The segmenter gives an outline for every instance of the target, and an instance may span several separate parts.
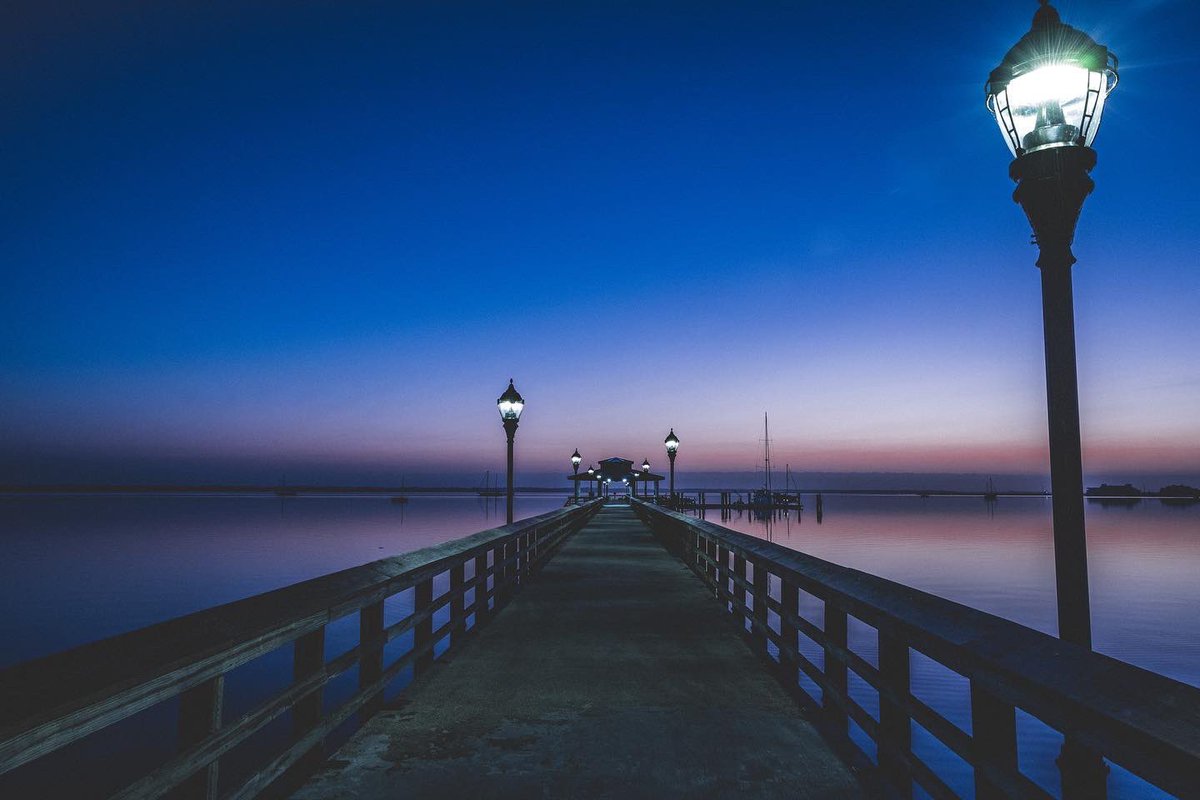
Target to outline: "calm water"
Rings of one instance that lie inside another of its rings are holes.
[[[406,506],[393,505],[384,497],[118,496],[0,497],[0,536],[6,557],[0,565],[0,603],[21,613],[0,615],[1,666],[390,555],[415,549],[503,524],[503,505],[471,496],[414,496]],[[808,496],[806,511],[767,522],[736,514],[725,521],[713,510],[706,519],[841,564],[893,579],[1054,634],[1055,622],[1049,501],[1039,498],[1003,498],[990,505],[978,498],[867,497],[827,495],[819,524]],[[1096,649],[1196,686],[1200,679],[1200,506],[1180,507],[1147,500],[1133,507],[1087,506]],[[966,680],[917,655],[913,663],[914,693],[968,731]],[[1057,736],[1029,716],[1019,719],[1022,770],[1056,792]],[[246,675],[230,677],[230,705],[245,708],[290,669],[290,652],[246,667]],[[970,796],[970,771],[916,728],[913,746],[957,789]],[[518,496],[517,517],[532,516],[561,506],[562,496]],[[1109,783],[1115,797],[1159,797],[1116,768]],[[873,661],[873,635],[865,625],[851,628],[851,646]],[[352,646],[356,622],[330,628],[330,648]],[[874,714],[878,705],[868,687],[852,683],[857,699]]]
[[[461,495],[413,496],[407,505],[392,504],[386,496],[225,496],[80,495],[63,497],[0,496],[0,539],[5,557],[0,567],[0,605],[23,610],[0,618],[0,667],[391,555],[414,550],[504,524],[504,501]],[[514,517],[524,518],[562,507],[562,496],[532,495],[516,497]]]

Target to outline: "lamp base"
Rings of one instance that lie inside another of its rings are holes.
[[[1019,184],[1013,193],[1013,200],[1022,206],[1032,226],[1034,243],[1040,248],[1039,268],[1069,268],[1076,260],[1071,250],[1076,227],[1083,203],[1095,186],[1089,174],[1096,162],[1096,152],[1091,148],[1073,145],[1048,148],[1024,154],[1010,164],[1010,177]]]

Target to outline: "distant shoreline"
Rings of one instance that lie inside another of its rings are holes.
[[[282,498],[309,495],[375,495],[386,496],[432,494],[479,494],[480,487],[457,486],[425,487],[411,486],[399,487],[328,485],[295,485],[279,486],[214,484],[202,485],[123,484],[50,484],[46,485],[0,485],[0,495],[137,494],[162,495],[177,494],[268,495]],[[803,495],[881,496],[944,497],[969,497],[995,499],[1003,497],[1050,498],[1051,493],[1043,491],[1001,491],[989,492],[941,489],[884,488],[836,489],[800,488],[786,493],[797,492]],[[1131,494],[1095,494],[1091,490],[1084,496],[1091,501],[1121,501],[1158,499],[1169,501],[1195,501],[1192,496],[1151,493]],[[571,487],[518,487],[513,490],[518,493],[570,496],[573,491]],[[691,488],[679,490],[684,494],[731,492],[735,494],[754,492],[753,488]],[[500,495],[480,495],[493,498],[504,496]]]
[[[256,494],[275,495],[284,491],[284,496],[328,494],[376,494],[383,495],[422,494],[479,493],[480,487],[453,486],[447,487],[392,487],[370,486],[314,485],[267,486],[257,485],[196,485],[54,484],[50,485],[0,485],[0,494]],[[869,488],[861,489],[835,489],[801,488],[798,492],[805,494],[946,497],[981,497],[985,494],[979,491]],[[513,491],[526,493],[571,495],[572,487],[519,487]],[[753,488],[727,488],[695,488],[681,489],[682,493],[753,492]],[[1003,491],[993,493],[1000,497],[1049,497],[1048,493],[1029,491]]]

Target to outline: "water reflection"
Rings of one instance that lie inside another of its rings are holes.
[[[412,495],[408,504],[392,504],[387,496],[154,496],[138,495],[0,496],[0,539],[5,557],[0,568],[0,606],[23,610],[0,618],[0,667],[390,555],[409,551],[504,524],[504,500],[465,495]],[[561,495],[517,496],[514,515],[521,519],[560,507]]]

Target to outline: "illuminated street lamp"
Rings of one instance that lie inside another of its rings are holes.
[[[647,497],[649,493],[648,488],[650,464],[645,458],[641,466],[643,477],[643,495]]]
[[[1117,83],[1117,57],[1081,31],[1062,23],[1056,10],[1042,0],[1031,29],[1007,54],[986,83],[987,103],[1015,160],[1010,164],[1010,177],[1019,183],[1012,197],[1024,208],[1040,251],[1037,265],[1041,270],[1057,591],[1060,638],[1091,648],[1091,642],[1071,269],[1076,260],[1070,250],[1082,204],[1094,185],[1088,174],[1096,162],[1096,153],[1089,145],[1095,140],[1106,98]]]
[[[1117,83],[1117,58],[1083,32],[1062,23],[1057,11],[1042,0],[1030,31],[1016,43],[990,75],[986,85],[987,103],[1014,158],[1008,172],[1017,185],[1012,198],[1024,208],[1040,251],[1037,264],[1041,272],[1059,638],[1090,649],[1091,637],[1071,267],[1076,260],[1071,250],[1079,213],[1094,184],[1089,175],[1097,156],[1090,146],[1096,138],[1106,99]],[[1104,769],[1101,759],[1068,738],[1059,762],[1063,775],[1063,797],[1103,797]]]
[[[595,484],[595,470],[593,466],[589,465],[587,472],[589,479],[589,488],[590,496],[595,496],[597,488]]]
[[[577,505],[578,502],[578,481],[577,477],[580,465],[582,460],[577,447],[571,457],[571,461],[575,477],[574,482],[574,500]]]
[[[665,446],[670,463],[669,494],[672,503],[674,503],[675,494],[674,489],[675,461],[678,448],[680,443],[678,438],[674,433],[672,428],[664,441]]]
[[[520,416],[523,410],[524,402],[510,378],[510,384],[497,401],[497,405],[507,437],[507,495],[506,518],[509,525],[513,522],[514,488],[514,440]]]

